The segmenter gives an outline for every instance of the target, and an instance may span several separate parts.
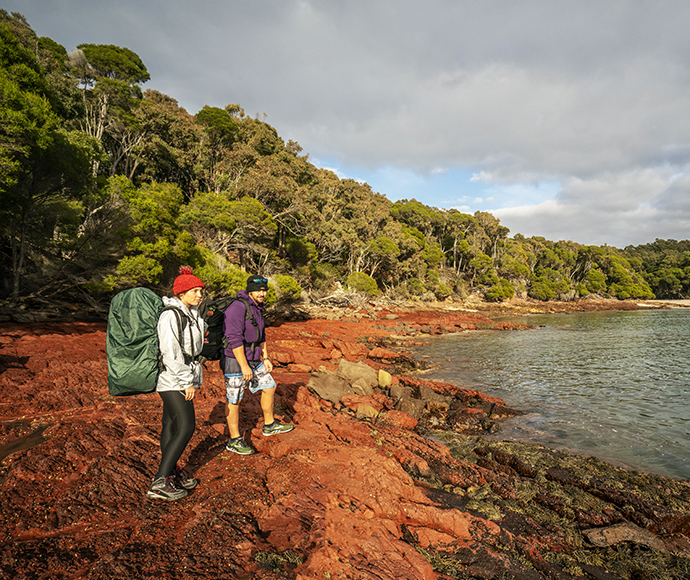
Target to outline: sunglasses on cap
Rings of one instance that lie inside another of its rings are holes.
[[[251,281],[258,284],[261,283],[265,284],[268,283],[268,279],[266,278],[253,278]]]

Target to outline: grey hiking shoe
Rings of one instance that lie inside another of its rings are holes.
[[[234,439],[230,439],[226,445],[226,450],[231,451],[240,455],[252,455],[256,453],[256,451],[246,443],[242,437],[239,437]]]
[[[199,483],[197,479],[188,476],[185,471],[176,466],[173,474],[176,487],[178,488],[182,488],[186,490],[190,490],[196,487]]]
[[[171,475],[166,478],[161,476],[155,479],[147,493],[147,497],[154,499],[159,499],[169,501],[177,500],[185,497],[188,493],[186,489],[176,486],[175,481],[175,476]]]
[[[272,435],[286,433],[294,429],[294,425],[290,424],[283,424],[278,421],[274,421],[271,425],[265,425],[262,430],[263,436],[270,436]]]

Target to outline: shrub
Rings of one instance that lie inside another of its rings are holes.
[[[376,281],[364,272],[353,272],[348,277],[346,281],[346,286],[352,290],[358,291],[370,296],[377,296],[378,292],[378,287]]]
[[[587,273],[585,285],[588,291],[592,293],[603,293],[606,289],[606,279],[604,275],[599,270],[592,269]]]
[[[444,300],[449,297],[452,293],[451,289],[448,285],[444,283],[440,283],[436,289],[435,294],[438,300]]]
[[[536,300],[547,301],[555,297],[555,291],[551,283],[547,280],[543,280],[536,279],[531,285],[528,291],[528,295]]]
[[[278,275],[276,278],[276,282],[282,299],[290,302],[294,302],[300,299],[301,295],[302,289],[298,282],[295,279],[288,275]]]
[[[513,287],[507,279],[500,279],[497,284],[493,285],[485,294],[486,299],[493,302],[499,302],[513,297],[515,292]]]
[[[291,262],[296,265],[305,265],[315,261],[318,257],[318,252],[314,244],[306,240],[299,238],[290,237],[286,242],[286,247],[287,253]]]
[[[235,296],[237,292],[246,288],[246,282],[248,274],[232,264],[224,257],[214,253],[206,248],[201,248],[201,255],[203,264],[194,269],[194,273],[204,282],[207,293],[212,294],[219,294]]]
[[[334,287],[340,275],[336,267],[329,263],[325,262],[321,262],[313,265],[310,270],[310,274],[313,287],[318,290],[329,290]]]
[[[411,278],[406,282],[407,289],[410,295],[415,296],[421,296],[425,292],[425,288],[421,281],[417,278]]]

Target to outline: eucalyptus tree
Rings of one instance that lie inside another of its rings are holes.
[[[200,165],[201,173],[204,177],[202,190],[218,192],[226,188],[227,184],[222,179],[222,173],[218,167],[219,163],[231,148],[237,137],[238,127],[230,111],[217,107],[205,106],[194,116],[197,122],[203,129],[200,153]]]
[[[52,243],[61,237],[60,228],[62,223],[73,218],[66,215],[82,212],[80,201],[89,193],[92,183],[89,165],[97,156],[95,144],[85,136],[65,129],[62,120],[53,109],[50,98],[51,88],[46,78],[46,69],[37,61],[36,52],[26,47],[4,19],[0,19],[0,213],[0,232],[10,245],[13,280],[11,294],[16,300],[20,292],[20,283],[25,270],[28,244],[32,244],[38,254],[45,252]]]
[[[68,56],[69,69],[81,88],[84,108],[84,114],[81,124],[82,130],[100,141],[108,153],[110,160],[109,175],[114,175],[123,161],[145,136],[145,130],[132,112],[141,102],[142,94],[139,84],[147,82],[151,77],[139,56],[131,50],[113,45],[87,44],[80,44]],[[94,164],[94,174],[98,173],[100,164]]]

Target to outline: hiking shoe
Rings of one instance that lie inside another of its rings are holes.
[[[256,453],[256,451],[246,443],[242,437],[239,437],[235,439],[230,439],[226,445],[226,450],[231,451],[240,455],[252,455]]]
[[[265,425],[262,430],[263,436],[270,436],[272,435],[286,433],[294,429],[294,425],[290,424],[283,424],[278,421],[274,421],[271,425]]]
[[[196,487],[199,483],[197,479],[188,476],[185,471],[176,466],[175,470],[173,475],[175,479],[175,484],[177,488],[182,488],[186,490],[190,490]]]
[[[176,486],[175,481],[175,475],[166,477],[159,477],[155,479],[147,493],[147,497],[154,499],[160,499],[168,501],[178,500],[187,496],[187,490]]]

